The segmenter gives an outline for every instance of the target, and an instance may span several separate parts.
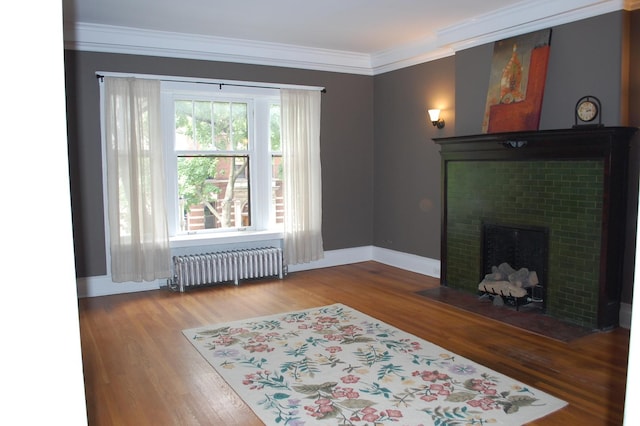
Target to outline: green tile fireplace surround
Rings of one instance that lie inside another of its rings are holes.
[[[536,227],[548,230],[548,250],[546,282],[541,282],[545,289],[546,313],[557,318],[593,328],[610,328],[618,325],[623,262],[626,215],[627,162],[630,144],[637,129],[621,127],[599,128],[492,134],[433,139],[441,148],[443,209],[442,215],[441,284],[475,293],[486,272],[483,267],[481,234],[483,222],[496,223],[510,227]]]

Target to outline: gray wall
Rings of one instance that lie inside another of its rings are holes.
[[[326,87],[327,91],[322,97],[321,152],[323,191],[323,237],[326,250],[372,245],[373,192],[373,77],[346,74],[261,66],[142,56],[66,51],[65,58],[72,207],[77,276],[82,277],[104,275],[106,271],[99,119],[99,86],[95,75],[96,71],[125,72],[308,85]]]
[[[374,245],[435,259],[440,259],[441,206],[440,191],[440,161],[439,150],[431,138],[442,136],[452,136],[456,125],[454,102],[455,84],[455,57],[443,59],[376,76],[374,86],[375,150]],[[445,121],[445,127],[441,129],[434,128],[428,118],[427,109],[437,107],[442,110],[441,116]]]

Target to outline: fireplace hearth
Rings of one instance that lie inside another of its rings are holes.
[[[548,228],[519,225],[510,226],[483,221],[481,227],[481,256],[482,264],[479,291],[488,295],[500,297],[513,304],[517,309],[524,304],[534,303],[539,307],[541,312],[546,312],[546,295],[548,252]]]
[[[479,283],[500,264],[507,263],[515,269],[524,268],[536,271],[543,291],[544,310],[550,316],[583,326],[602,329],[618,326],[627,229],[628,156],[631,142],[638,129],[623,127],[575,129],[489,134],[433,139],[440,147],[442,162],[442,194],[441,285],[477,294]],[[510,240],[514,235],[526,242],[515,243],[526,247],[514,248]]]

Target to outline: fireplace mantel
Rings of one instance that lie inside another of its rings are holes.
[[[638,129],[630,127],[599,127],[601,128],[548,130],[531,132],[515,132],[472,135],[432,139],[441,146],[441,154],[444,161],[451,160],[494,160],[506,159],[513,160],[526,159],[599,158],[603,158],[611,155],[616,162],[625,162],[632,138]]]
[[[484,220],[550,227],[550,272],[555,275],[549,278],[550,297],[557,299],[547,304],[550,314],[582,325],[604,328],[617,326],[624,267],[624,241],[627,234],[626,201],[627,196],[629,149],[638,129],[627,127],[600,127],[472,135],[433,139],[440,147],[442,162],[442,205],[441,284],[473,291],[481,277],[479,246],[480,223]],[[506,196],[510,197],[515,208],[504,208]],[[584,250],[585,266],[582,271],[580,256],[573,255]],[[474,272],[459,274],[462,265]],[[573,247],[567,242],[573,235],[576,241]]]

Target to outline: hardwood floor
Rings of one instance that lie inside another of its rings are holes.
[[[284,280],[265,280],[198,289],[180,293],[163,290],[81,299],[79,305],[88,418],[90,425],[256,425],[263,424],[181,334],[181,330],[215,323],[314,307],[338,302],[345,304],[479,363],[565,400],[570,405],[530,425],[622,425],[629,337],[629,330],[621,329],[597,333],[564,343],[534,334],[418,296],[414,292],[439,285],[438,280],[373,262],[355,264],[289,274]]]

